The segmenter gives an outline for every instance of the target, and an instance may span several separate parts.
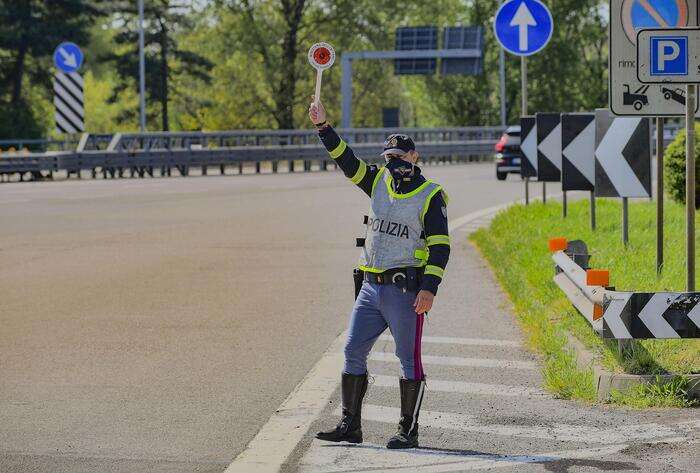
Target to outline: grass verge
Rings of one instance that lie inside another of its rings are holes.
[[[657,277],[655,266],[656,230],[654,202],[631,202],[630,207],[630,243],[627,248],[622,245],[620,233],[621,204],[614,200],[597,200],[598,229],[594,232],[590,230],[588,201],[570,203],[567,219],[562,218],[561,203],[517,205],[499,214],[489,228],[477,231],[470,237],[491,265],[498,279],[511,298],[530,345],[545,355],[544,376],[546,387],[561,397],[592,400],[596,397],[591,373],[578,370],[573,355],[566,351],[566,333],[571,333],[599,357],[600,363],[610,371],[637,374],[683,374],[700,373],[700,340],[637,340],[624,356],[619,355],[615,343],[600,339],[552,281],[553,265],[546,246],[549,238],[559,236],[586,241],[591,255],[591,266],[611,270],[611,284],[620,290],[655,291],[683,291],[685,282],[684,247],[684,207],[668,202],[666,209],[666,259],[663,274]],[[659,406],[686,406],[690,403],[684,398],[683,377],[667,386],[650,385],[633,392],[613,395],[611,401],[636,407]]]

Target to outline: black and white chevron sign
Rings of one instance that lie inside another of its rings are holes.
[[[651,197],[651,147],[650,124],[648,118],[634,117],[615,117],[606,109],[597,109],[596,114],[595,187],[595,195],[599,197]]]
[[[603,337],[615,339],[662,339],[685,338],[700,338],[700,293],[647,293],[611,292],[609,296],[605,296],[603,306],[604,310],[603,321]]]
[[[558,182],[561,178],[562,154],[562,142],[561,115],[557,113],[536,113],[538,164],[537,181]]]
[[[566,113],[561,115],[562,139],[562,191],[569,191],[579,190],[584,191],[593,191],[595,182],[595,114]]]
[[[57,130],[62,133],[76,133],[84,131],[84,107],[83,80],[80,74],[76,72],[68,73],[60,72],[56,72],[54,78],[53,85],[54,95],[55,119]]]
[[[534,116],[522,116],[520,121],[521,125],[521,152],[522,156],[521,163],[521,177],[537,177],[537,140],[536,121]]]

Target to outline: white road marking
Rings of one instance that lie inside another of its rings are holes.
[[[492,424],[481,423],[477,416],[456,413],[422,410],[418,421],[421,426],[465,432],[521,438],[599,444],[608,444],[619,443],[634,440],[649,440],[664,437],[676,436],[678,432],[670,427],[652,423],[636,425],[622,426],[610,429],[601,429],[587,425],[556,424],[549,426],[543,426]],[[395,408],[369,404],[364,404],[362,410],[362,420],[392,424],[396,424],[400,417],[400,408]],[[340,407],[333,414],[337,416],[341,415]],[[676,426],[682,431],[682,426]]]
[[[427,378],[426,389],[428,393],[432,391],[477,395],[520,397],[550,397],[547,393],[540,389],[515,386],[502,385],[439,380]],[[381,375],[374,375],[374,386],[381,387],[398,387],[398,377]]]
[[[343,362],[342,354],[339,353],[346,336],[342,333],[312,369],[275,412],[245,449],[228,467],[224,473],[258,473],[277,472],[286,459],[303,437],[311,424],[327,405],[330,397],[337,387]]]
[[[357,445],[330,444],[314,440],[309,450],[303,459],[300,468],[301,472],[341,472],[381,471],[385,469],[394,473],[410,473],[417,472],[432,473],[454,471],[464,471],[503,468],[510,468],[533,463],[546,463],[564,460],[592,458],[600,458],[617,453],[629,447],[629,444],[623,443],[599,447],[520,455],[508,455],[488,454],[465,450],[432,449],[426,448],[407,450],[389,450],[383,445],[365,443]],[[674,443],[687,441],[686,437],[661,438],[655,442]]]
[[[470,358],[441,356],[421,355],[422,364],[431,365],[458,366],[486,368],[514,369],[529,370],[537,369],[537,364],[529,361],[506,360],[494,359]],[[369,357],[370,360],[385,362],[400,362],[394,353],[388,352],[372,352]]]
[[[448,344],[453,345],[480,346],[494,346],[519,348],[522,346],[520,342],[507,340],[486,339],[476,338],[443,337],[438,336],[422,336],[422,343]],[[392,335],[386,334],[379,337],[379,341],[394,341]]]
[[[237,456],[225,471],[225,473],[243,472],[248,473],[277,472],[303,437],[312,423],[320,414],[337,387],[343,363],[341,352],[346,335],[344,333],[337,337],[328,350],[261,429],[241,454]],[[439,389],[440,382],[430,380],[427,389],[443,390],[454,392],[469,392],[455,389],[470,387],[475,390],[490,393],[505,388],[512,396],[531,395],[547,395],[538,390],[512,388],[504,386],[478,385],[467,383],[452,383]],[[473,220],[495,213],[513,204],[507,203],[468,214],[451,221],[448,228],[452,231],[467,224]],[[395,378],[389,378],[395,384]]]

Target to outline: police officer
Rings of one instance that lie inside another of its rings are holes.
[[[425,178],[416,164],[419,157],[412,139],[402,133],[388,136],[383,149],[384,166],[369,165],[355,156],[351,148],[336,133],[327,121],[324,105],[311,103],[309,117],[318,130],[320,138],[332,158],[350,180],[371,198],[369,216],[365,217],[366,238],[360,240],[362,246],[359,268],[362,280],[350,318],[348,336],[345,347],[345,362],[341,381],[342,419],[334,429],[317,433],[317,439],[338,442],[362,443],[361,406],[368,384],[367,357],[376,340],[388,327],[395,341],[396,353],[401,363],[402,375],[399,381],[401,401],[401,416],[396,434],[388,442],[387,447],[393,449],[413,448],[418,445],[418,416],[425,387],[425,377],[421,360],[421,341],[424,317],[431,308],[449,258],[450,245],[446,207],[447,197],[441,186]]]

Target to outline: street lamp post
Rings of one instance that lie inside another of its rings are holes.
[[[139,93],[140,115],[140,131],[145,133],[146,125],[145,96],[145,67],[144,44],[144,0],[138,0],[139,26]]]

